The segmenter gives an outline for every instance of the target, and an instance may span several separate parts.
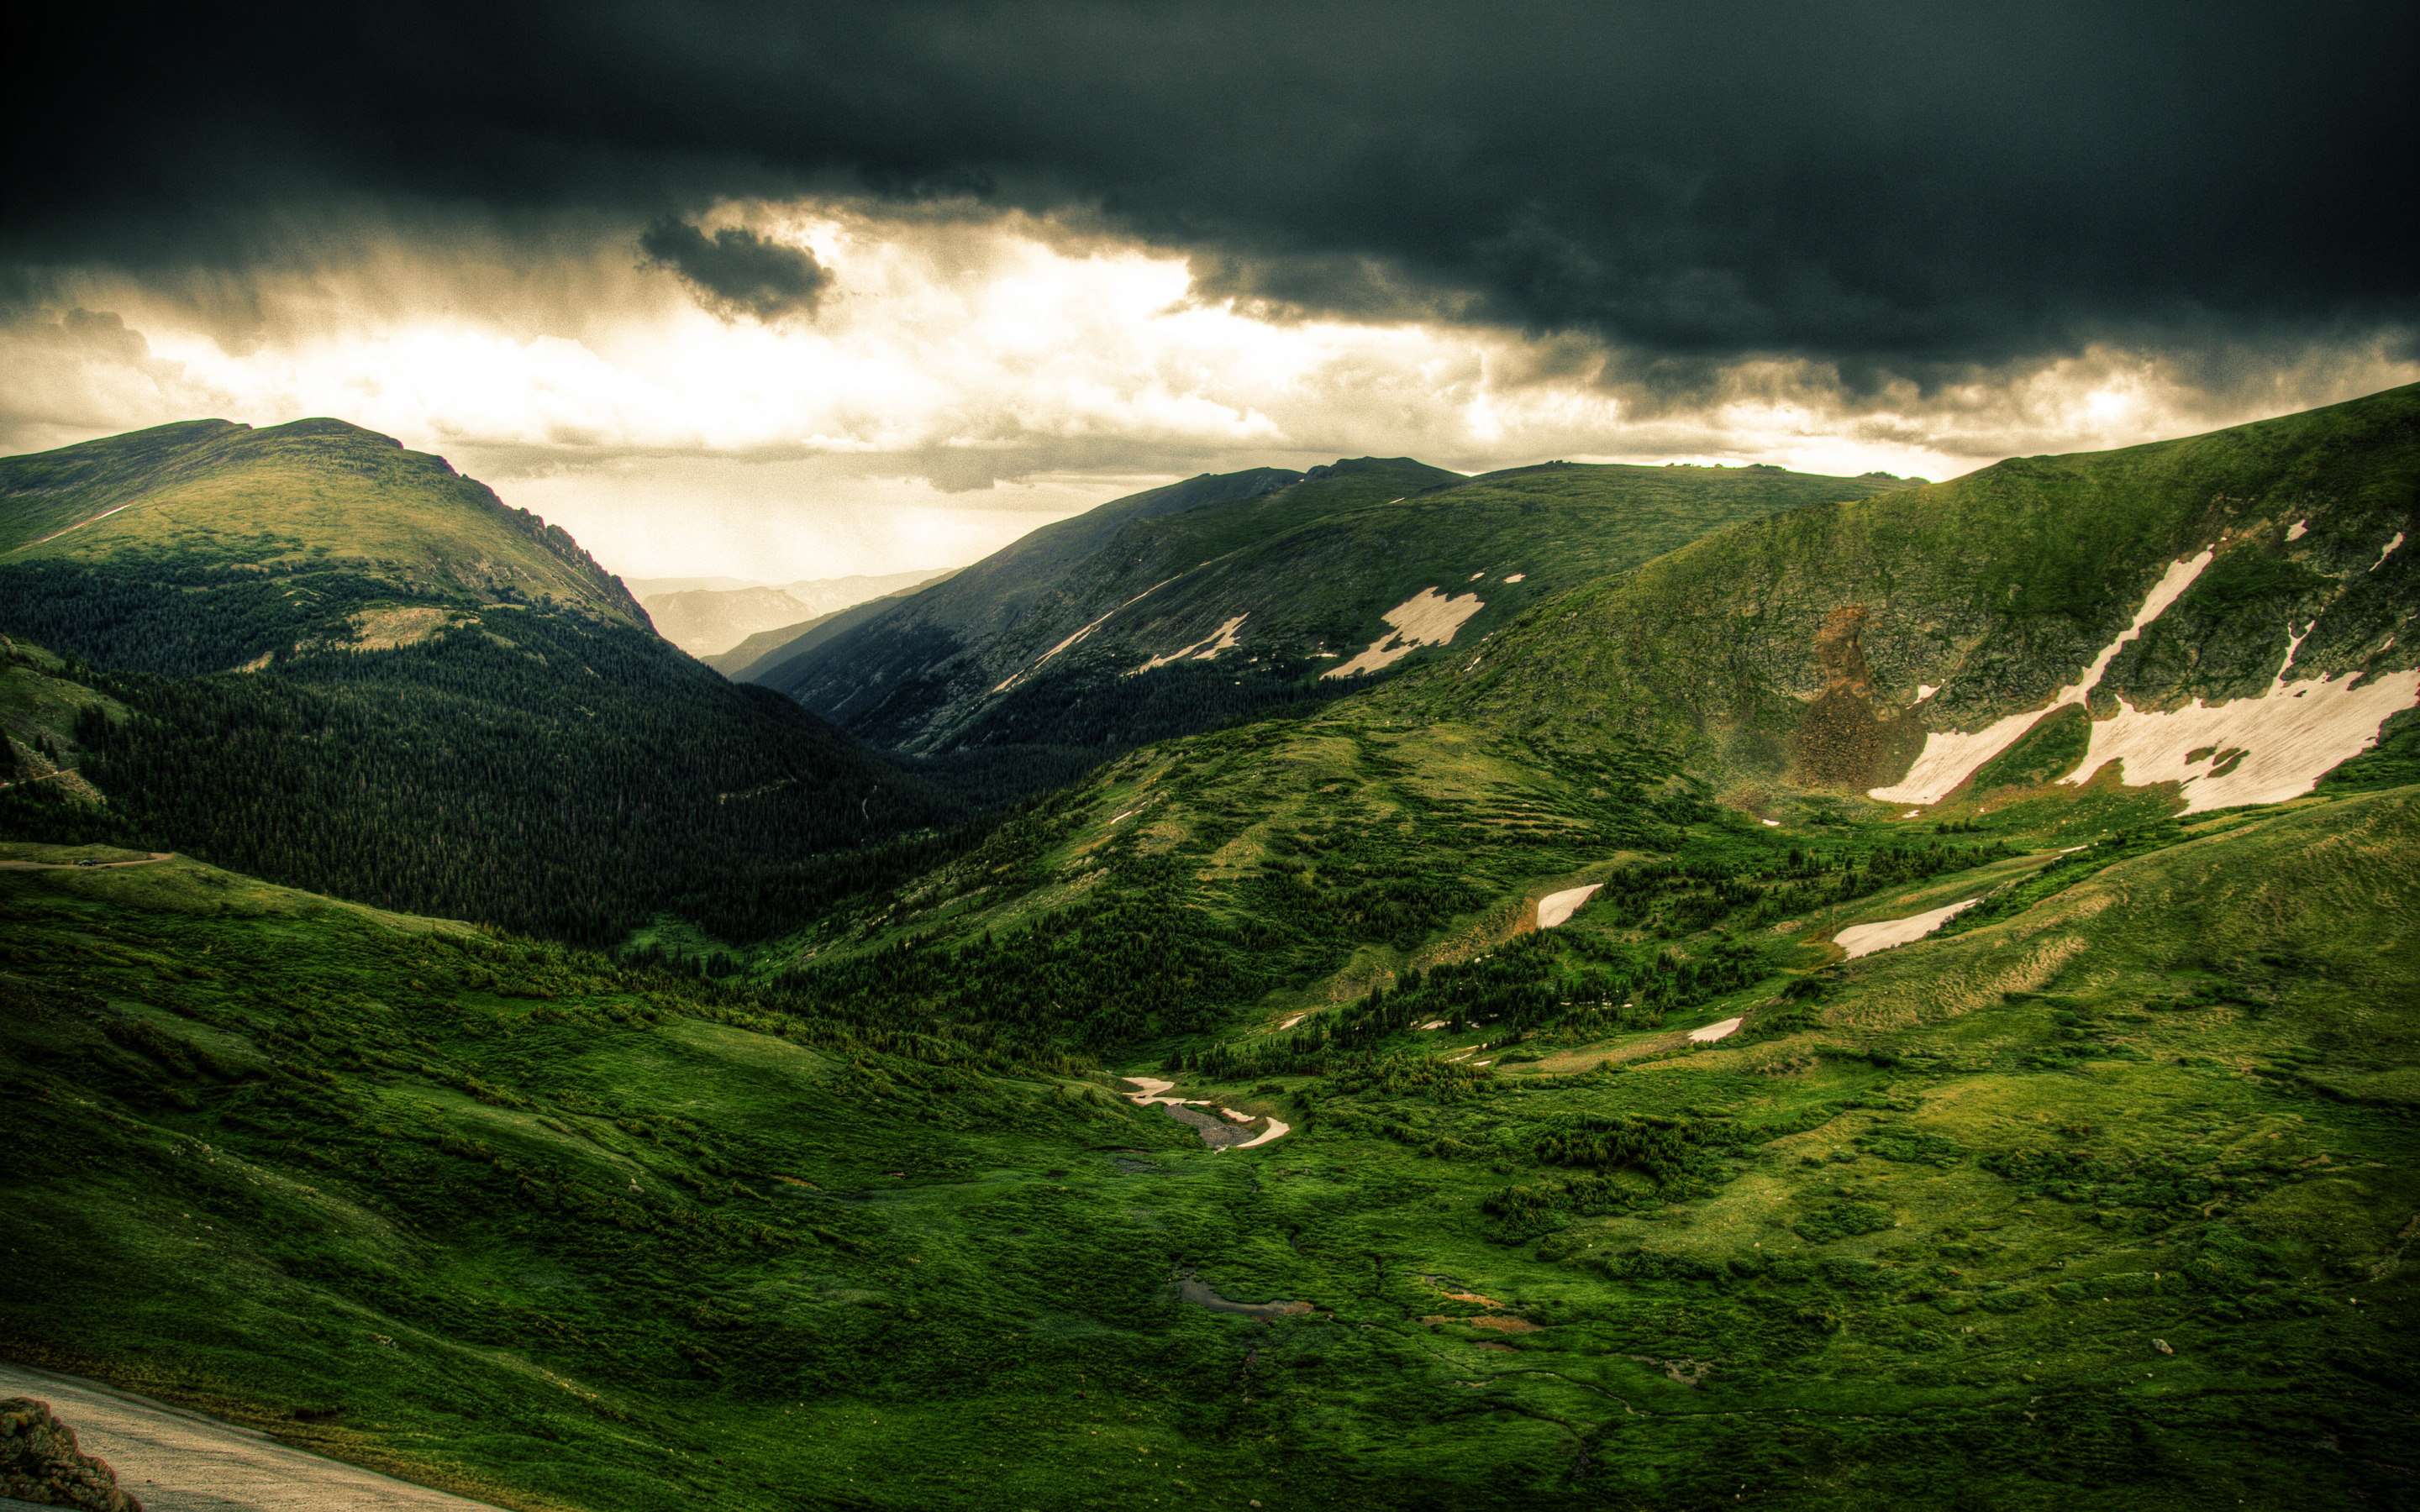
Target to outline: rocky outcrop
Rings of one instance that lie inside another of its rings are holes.
[[[39,1504],[85,1509],[88,1512],[142,1512],[141,1503],[116,1487],[114,1472],[104,1460],[81,1453],[73,1430],[54,1417],[48,1404],[29,1397],[0,1399],[0,1495]]]

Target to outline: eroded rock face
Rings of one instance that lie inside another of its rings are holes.
[[[48,1505],[85,1509],[89,1512],[142,1512],[140,1501],[116,1488],[113,1469],[104,1460],[81,1453],[73,1430],[57,1419],[46,1403],[26,1396],[0,1400],[0,1496]]]
[[[1866,605],[1854,602],[1830,610],[1812,641],[1824,691],[1807,706],[1793,734],[1796,778],[1809,785],[1860,790],[1902,777],[1925,742],[1922,725],[1910,711],[1888,712],[1883,706],[1860,639],[1870,617]]]

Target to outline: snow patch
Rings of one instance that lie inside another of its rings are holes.
[[[2061,688],[2045,708],[2011,715],[1973,733],[1929,732],[1924,748],[1905,779],[1894,787],[1869,790],[1869,796],[1886,802],[1937,803],[2045,714],[2091,692],[2118,654],[2181,595],[2214,559],[2214,549],[2207,549],[2187,561],[2170,563],[2125,630],[2097,656],[2076,683]]]
[[[1444,1027],[1447,1021],[1440,1019],[1414,1026],[1417,1031],[1429,1031]]]
[[[1544,929],[1557,927],[1566,922],[1585,902],[1602,887],[1603,884],[1593,884],[1552,893],[1540,901],[1537,911],[1537,928]]]
[[[1849,960],[1916,941],[1933,932],[1958,914],[1979,903],[1980,898],[1971,899],[1907,918],[1855,926],[1838,932],[1833,941],[1843,948]]]
[[[1268,1143],[1290,1133],[1291,1125],[1272,1118],[1267,1119],[1268,1127],[1263,1134],[1232,1149],[1249,1149]]]
[[[1939,690],[1939,686],[1918,684],[1918,698],[1916,702],[1921,702],[1927,701]]]
[[[1739,1030],[1744,1023],[1744,1017],[1735,1017],[1704,1026],[1690,1032],[1687,1039],[1696,1042],[1711,1042],[1726,1038]]]
[[[1392,628],[1392,634],[1382,636],[1356,657],[1320,674],[1323,680],[1381,670],[1423,645],[1450,643],[1462,625],[1485,606],[1475,594],[1449,598],[1433,586],[1382,615],[1383,621]]]
[[[2305,794],[2324,772],[2371,747],[2384,720],[2420,700],[2420,670],[2385,673],[2358,687],[2358,674],[2286,686],[2282,676],[2264,696],[2159,713],[2122,707],[2117,717],[2092,724],[2089,748],[2071,783],[2081,782],[2112,760],[2124,762],[2124,780],[2133,787],[2171,780],[2184,782],[2187,812],[2286,800]],[[2211,752],[2197,763],[2185,758],[2206,748]]]
[[[1486,575],[1484,570],[1473,573],[1468,580],[1476,581],[1483,579]]]
[[[1199,641],[1164,656],[1152,657],[1129,675],[1138,674],[1181,659],[1213,660],[1222,650],[1233,648],[1239,644],[1237,630],[1249,617],[1249,612],[1225,621],[1218,632]]]
[[[1516,583],[1526,580],[1527,573],[1514,573],[1502,579],[1507,583]]]
[[[1780,827],[1780,822],[1767,819],[1761,821],[1761,824],[1769,827]]]
[[[2300,539],[2308,532],[2308,520],[2304,518],[2290,526],[2286,535],[2286,540],[2289,543]]]
[[[2379,560],[2368,571],[2375,572],[2405,542],[2405,533],[2398,531],[2382,550]]]
[[[1172,578],[1156,583],[1078,630],[1051,648],[1024,671],[1014,673],[990,690],[995,694],[1005,690],[1019,681],[1039,671],[1043,665],[1086,638],[1109,619],[1135,602],[1176,579]]]

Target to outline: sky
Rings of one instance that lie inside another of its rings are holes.
[[[30,451],[205,414],[259,424],[330,413],[438,453],[561,525],[625,577],[724,576],[767,581],[956,565],[1091,504],[1200,471],[1401,455],[1467,471],[1548,459],[1747,463],[1946,478],[2008,455],[2101,449],[2212,428],[2420,380],[2420,296],[2412,274],[2415,12],[2407,5],[1741,3],[1155,3],[401,4],[295,12],[236,4],[88,38],[73,94],[11,98],[11,196],[0,231],[0,451]]]

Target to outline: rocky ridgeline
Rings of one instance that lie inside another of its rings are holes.
[[[116,1487],[114,1471],[104,1460],[81,1453],[74,1432],[54,1415],[48,1404],[29,1397],[0,1399],[0,1496],[40,1504],[85,1509],[89,1512],[142,1512],[140,1501]]]

